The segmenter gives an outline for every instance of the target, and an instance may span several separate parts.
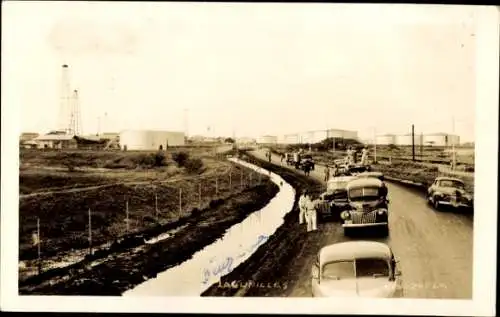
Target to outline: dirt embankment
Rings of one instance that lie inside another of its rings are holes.
[[[296,189],[297,193],[293,210],[285,216],[284,222],[277,230],[248,260],[241,264],[229,274],[221,278],[221,282],[210,287],[202,296],[268,296],[277,297],[286,294],[289,281],[298,281],[300,272],[295,276],[289,276],[289,268],[294,262],[299,260],[298,253],[312,236],[304,234],[304,227],[298,224],[298,209],[297,202],[301,190],[305,188],[321,191],[323,187],[318,181],[296,173],[288,169],[271,164],[251,156],[248,160],[252,163],[278,174]]]
[[[141,234],[137,234],[125,241],[112,245],[111,251],[101,252],[100,256],[89,257],[85,260],[68,268],[60,269],[47,273],[43,276],[36,276],[20,283],[20,294],[57,295],[110,295],[117,296],[148,279],[153,278],[159,273],[177,265],[187,260],[196,252],[220,238],[228,228],[244,219],[251,213],[262,208],[275,196],[279,189],[275,184],[269,181],[263,181],[261,185],[248,189],[224,199],[213,201],[208,208],[201,210],[195,209],[191,215],[169,225],[159,226]],[[175,228],[179,229],[170,237],[152,244],[145,243],[146,240]]]

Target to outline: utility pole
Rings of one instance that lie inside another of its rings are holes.
[[[421,161],[423,161],[423,132],[421,132],[420,139],[420,153]]]
[[[456,162],[455,142],[455,120],[453,115],[452,120],[452,137],[451,135],[452,141],[451,139],[452,145],[452,170],[455,170]]]
[[[376,132],[376,128],[373,129],[374,133],[374,143],[373,141],[374,145],[374,163],[378,162],[377,161],[377,147]]]
[[[412,123],[412,131],[411,135],[412,139],[412,161],[415,161],[415,143],[414,130],[414,126]]]

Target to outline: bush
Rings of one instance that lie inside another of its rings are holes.
[[[166,157],[163,151],[158,151],[154,156],[155,162],[154,166],[159,167],[165,166],[167,165],[166,161]]]
[[[198,158],[193,158],[195,159],[188,159],[184,164],[184,166],[188,172],[189,173],[199,173],[203,167],[203,165],[204,165],[202,160]]]
[[[177,163],[178,167],[184,167],[186,163],[189,159],[189,154],[185,152],[179,152],[177,153],[173,153],[172,158],[176,163]]]

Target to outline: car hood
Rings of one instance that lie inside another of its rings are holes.
[[[387,298],[392,297],[396,290],[396,281],[389,281],[388,278],[373,278],[369,277],[367,278],[335,280],[322,280],[320,284],[316,284],[314,295],[318,297],[364,297]]]

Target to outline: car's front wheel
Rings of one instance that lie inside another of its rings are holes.
[[[350,237],[352,233],[351,230],[351,228],[344,227],[343,232],[345,237]]]
[[[440,209],[440,205],[438,200],[434,197],[433,200],[433,206],[435,210],[439,210]]]

